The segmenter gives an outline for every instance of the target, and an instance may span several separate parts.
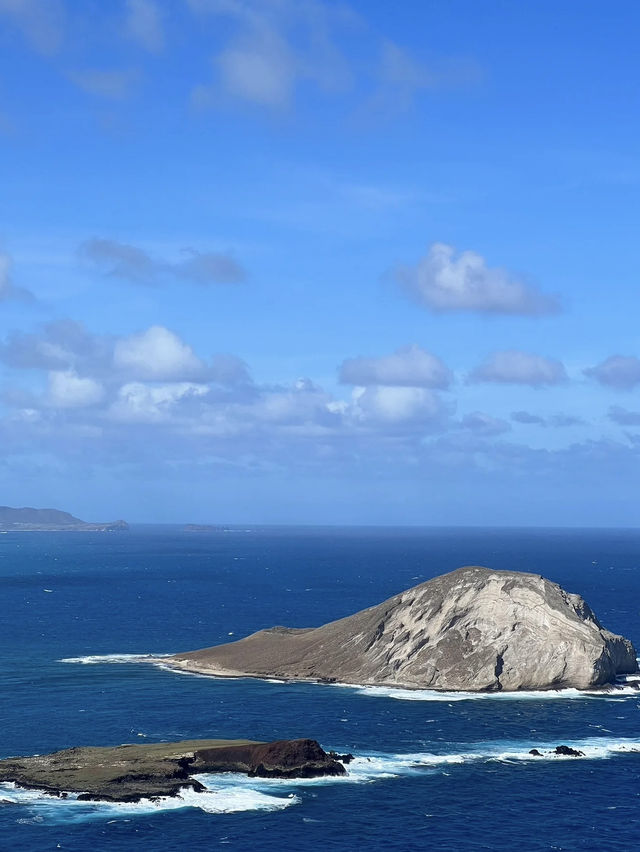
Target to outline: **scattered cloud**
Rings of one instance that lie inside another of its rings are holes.
[[[34,301],[34,295],[27,289],[15,286],[12,280],[11,271],[12,264],[9,256],[0,252],[0,303],[7,300],[14,299],[25,301]]]
[[[494,353],[482,364],[470,373],[469,380],[473,382],[485,382],[508,383],[527,385],[535,387],[560,384],[568,379],[563,364],[559,361],[528,353],[517,350],[508,350]]]
[[[583,371],[585,375],[596,380],[601,384],[619,390],[631,390],[640,384],[640,359],[634,356],[613,355],[606,359],[598,365]]]
[[[156,53],[163,49],[165,40],[163,22],[159,7],[154,0],[126,0],[126,17],[124,27],[125,35],[138,43],[148,51]]]
[[[131,96],[140,79],[139,73],[132,69],[119,70],[91,69],[70,71],[69,79],[83,91],[89,94],[115,101],[124,100]]]
[[[206,366],[195,354],[192,348],[185,343],[174,333],[162,326],[153,326],[145,331],[117,340],[114,348],[113,359],[114,367],[124,372],[144,378],[159,380],[192,378],[205,373]]]
[[[61,320],[46,324],[40,334],[28,333],[17,331],[9,334],[5,340],[0,342],[0,361],[15,369],[29,369],[52,370],[78,369],[91,372],[99,371],[107,364],[110,368],[113,344],[110,337],[90,334],[83,325],[71,320]]]
[[[300,83],[311,82],[323,90],[341,89],[350,84],[350,74],[346,61],[334,41],[332,29],[350,19],[344,8],[297,0],[282,0],[276,3],[266,3],[258,0],[236,3],[225,0],[189,0],[189,4],[195,13],[202,15],[208,14],[228,19],[235,25],[235,33],[213,59],[214,78],[212,82],[194,87],[191,100],[196,106],[205,107],[219,103],[223,96],[270,109],[282,110],[291,106]]]
[[[550,426],[560,428],[585,425],[585,420],[582,418],[577,416],[564,414],[557,414],[551,416],[548,421]]]
[[[546,426],[546,420],[542,417],[522,410],[520,411],[511,412],[511,419],[516,422],[527,425],[533,425]]]
[[[487,266],[485,259],[474,251],[463,251],[457,257],[453,246],[443,243],[433,243],[427,254],[415,267],[401,267],[396,271],[399,281],[407,293],[428,308],[436,312],[465,311],[493,314],[505,314],[534,316],[552,313],[558,310],[558,303],[502,268]]]
[[[109,239],[93,238],[82,243],[79,248],[79,253],[104,271],[106,275],[130,281],[138,284],[157,285],[170,278],[190,281],[203,285],[226,283],[240,283],[246,279],[246,272],[230,254],[219,252],[200,252],[190,248],[183,249],[183,259],[176,261],[167,261],[154,258],[144,250],[139,247]]]
[[[340,367],[340,381],[346,384],[365,386],[376,385],[403,387],[418,387],[446,389],[452,381],[452,373],[438,357],[416,345],[412,345],[400,348],[390,355],[377,358],[362,357],[346,359]]]
[[[34,48],[39,52],[45,54],[53,54],[60,48],[64,36],[65,12],[63,0],[0,0],[0,17],[5,16],[14,26],[18,28]]]
[[[372,386],[354,389],[352,406],[346,410],[350,417],[361,423],[422,426],[426,428],[435,423],[440,423],[449,411],[438,395],[428,388],[393,386]]]
[[[40,370],[63,374],[94,378],[110,388],[130,380],[173,381],[186,381],[199,380],[226,387],[250,386],[252,382],[246,363],[236,356],[224,353],[215,355],[207,362],[200,359],[189,345],[185,343],[173,332],[162,326],[153,326],[141,332],[126,336],[92,334],[82,325],[70,320],[62,320],[46,324],[39,333],[12,332],[0,344],[0,361],[11,368],[19,370]]]
[[[479,411],[475,411],[464,416],[460,422],[461,427],[473,433],[487,437],[500,435],[511,430],[510,424],[504,420]]]
[[[169,421],[174,414],[177,406],[186,400],[199,398],[207,394],[210,390],[206,384],[183,382],[150,386],[140,382],[132,382],[124,385],[119,389],[116,399],[110,407],[108,414],[111,419],[126,423],[156,423]]]
[[[547,418],[525,411],[516,411],[511,414],[512,421],[527,425],[537,425],[543,427],[561,428],[582,425],[586,422],[581,417],[565,414],[558,414],[552,415]]]
[[[54,371],[49,373],[49,383],[47,401],[51,406],[58,408],[81,408],[94,405],[102,401],[105,395],[105,390],[99,382],[89,377],[80,377],[72,370],[65,371]]]
[[[429,64],[417,60],[409,51],[392,41],[384,39],[380,48],[379,81],[378,88],[366,106],[367,111],[385,114],[394,113],[409,108],[419,94],[424,92],[468,88],[478,83],[482,76],[479,66],[471,60],[459,58],[433,59]]]
[[[613,406],[609,408],[608,416],[610,420],[624,426],[640,426],[640,411],[631,411],[619,406]]]

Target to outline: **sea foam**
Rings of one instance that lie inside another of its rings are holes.
[[[444,691],[424,689],[408,689],[390,686],[362,686],[347,684],[332,684],[340,687],[353,689],[364,696],[411,701],[451,702],[478,700],[539,700],[604,699],[633,697],[640,698],[640,690],[634,685],[619,685],[606,690],[581,690],[574,688],[567,688],[555,690],[526,690],[509,692],[482,692]]]
[[[176,797],[161,797],[129,803],[79,801],[73,793],[63,799],[40,791],[23,789],[9,783],[0,783],[0,804],[23,806],[35,820],[49,822],[80,822],[91,819],[136,817],[153,814],[163,811],[196,808],[210,814],[221,814],[248,811],[277,811],[296,804],[301,800],[294,795],[286,796],[270,795],[259,790],[230,784],[202,792],[197,792],[185,787]]]
[[[143,663],[158,659],[173,656],[170,654],[118,654],[92,655],[64,658],[58,660],[57,662],[71,664],[93,665],[110,664]]]
[[[579,740],[563,740],[563,744],[583,752],[585,757],[579,758],[554,754],[557,743],[510,741],[497,741],[463,744],[450,744],[454,750],[441,753],[427,751],[406,753],[367,752],[358,754],[346,767],[347,772],[345,776],[304,779],[262,779],[233,773],[217,774],[201,774],[194,777],[208,789],[200,793],[185,787],[176,797],[160,797],[133,803],[81,802],[73,793],[62,799],[39,791],[22,789],[11,783],[0,783],[0,804],[23,806],[30,817],[21,821],[76,822],[100,818],[127,818],[186,808],[197,808],[212,815],[248,811],[276,811],[301,803],[300,790],[321,785],[371,783],[409,775],[442,773],[454,765],[489,763],[513,764],[519,762],[528,762],[533,765],[553,761],[567,761],[602,760],[626,754],[640,754],[640,739],[592,737]],[[533,746],[541,752],[541,757],[529,753]]]

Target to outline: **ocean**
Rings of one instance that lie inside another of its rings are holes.
[[[640,534],[639,530],[302,528],[234,528],[224,532],[186,532],[177,527],[136,527],[128,533],[11,533],[0,536],[1,707],[0,757],[43,753],[67,747],[200,738],[276,739],[311,736],[327,747],[357,755],[347,778],[289,783],[216,775],[204,779],[210,793],[132,805],[80,803],[0,785],[0,850],[208,850],[220,847],[242,850],[583,850],[634,850],[640,847],[640,695],[631,688],[599,697],[575,691],[494,696],[209,678],[176,673],[145,662],[139,657],[189,650],[239,638],[266,625],[314,626],[372,605],[399,591],[465,564],[537,572],[584,596],[605,626],[640,643]],[[527,751],[569,744],[586,752],[585,758],[531,758]]]

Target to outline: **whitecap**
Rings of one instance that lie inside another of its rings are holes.
[[[26,807],[35,819],[43,819],[48,822],[77,822],[98,818],[120,819],[157,813],[163,811],[196,808],[210,814],[221,814],[248,811],[277,811],[296,804],[300,801],[296,796],[283,797],[235,785],[208,789],[203,792],[196,792],[189,788],[184,788],[175,797],[159,797],[151,799],[143,799],[138,802],[88,802],[79,800],[75,794],[69,794],[64,798],[49,795],[41,791],[24,789],[10,783],[0,783],[0,802]]]
[[[119,664],[149,662],[157,659],[173,656],[170,654],[121,654],[89,655],[85,656],[62,658],[56,662],[71,664],[93,665],[106,664]]]
[[[332,684],[336,686],[354,689],[361,695],[411,701],[452,702],[478,700],[531,700],[584,699],[623,699],[627,697],[640,697],[640,690],[634,686],[616,686],[606,690],[581,690],[574,688],[567,688],[555,690],[531,690],[496,692],[443,691],[426,689],[410,689],[388,686],[362,686],[347,684]]]

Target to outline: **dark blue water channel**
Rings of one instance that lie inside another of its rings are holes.
[[[312,626],[352,613],[442,572],[471,563],[540,573],[585,596],[606,626],[640,643],[640,535],[637,531],[577,530],[256,529],[192,534],[171,527],[141,527],[117,534],[11,533],[0,536],[0,630],[4,652],[0,660],[0,756],[41,753],[76,745],[107,745],[204,737],[270,739],[310,736],[328,747],[354,752],[362,758],[348,780],[288,785],[229,777],[213,784],[206,811],[189,801],[133,807],[81,805],[0,789],[0,850],[206,850],[221,847],[268,850],[354,849],[391,850],[632,850],[640,847],[640,753],[640,699],[631,693],[595,698],[586,696],[497,698],[423,695],[398,697],[390,691],[193,677],[118,660],[118,655],[174,652],[225,642],[270,625]],[[588,754],[584,759],[525,760],[528,748],[560,743],[579,744]]]

